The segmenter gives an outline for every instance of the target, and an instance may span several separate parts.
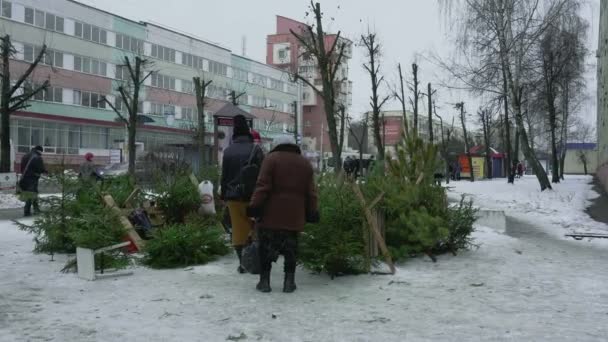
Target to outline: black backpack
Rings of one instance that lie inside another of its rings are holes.
[[[236,179],[232,182],[229,185],[234,193],[238,195],[241,199],[245,200],[249,200],[253,194],[256,184],[260,169],[259,165],[254,161],[255,153],[259,147],[257,145],[253,145],[253,146],[248,159],[245,165],[241,169]]]

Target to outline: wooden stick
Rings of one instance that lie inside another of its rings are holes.
[[[353,183],[353,189],[361,204],[364,210],[367,221],[368,221],[369,227],[377,242],[384,256],[385,260],[389,266],[392,274],[395,274],[396,270],[389,251],[377,225],[377,223],[371,212],[370,208],[366,206],[365,199],[357,183]]]
[[[191,173],[189,177],[191,182],[192,182],[194,186],[198,188],[199,184],[199,182],[195,175]]]
[[[130,240],[125,242],[121,243],[106,247],[95,250],[94,253],[96,254],[120,248],[125,247],[131,244]]]
[[[377,196],[368,207],[371,209],[375,207],[380,200],[382,199],[385,194],[385,192],[383,192]]]
[[[112,196],[108,194],[102,197],[106,205],[118,214],[121,223],[126,231],[128,236],[135,245],[140,252],[146,243],[144,241],[135,230],[133,226],[126,216],[122,213],[121,209],[117,206]]]
[[[133,191],[131,193],[127,198],[124,203],[123,207],[132,207],[131,203],[130,203],[134,197],[138,194],[141,189],[139,187],[135,187]]]

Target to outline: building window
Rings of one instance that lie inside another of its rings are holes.
[[[107,44],[107,31],[96,26],[84,23],[76,22],[75,25],[75,36],[87,40],[102,44]]]
[[[267,78],[264,76],[258,74],[254,74],[253,77],[253,83],[259,85],[263,87],[267,87]]]
[[[8,1],[2,1],[1,14],[3,17],[10,18],[12,17],[12,3]]]
[[[156,73],[152,73],[151,78],[151,83],[153,87],[163,88],[164,89],[175,90],[175,78],[169,76],[163,75]]]
[[[154,103],[152,103],[151,106],[151,115],[162,116],[174,116],[175,114],[175,106],[171,105],[166,105]]]
[[[35,16],[34,25],[40,27],[44,27],[45,15],[45,13],[44,12],[39,10],[35,10],[34,13]]]
[[[209,61],[209,68],[210,72],[216,74],[224,76],[227,76],[227,65],[226,65],[222,63],[211,61]]]
[[[122,49],[130,51],[139,54],[143,54],[144,46],[144,41],[136,38],[121,34],[116,34],[116,47]]]
[[[182,119],[186,121],[194,122],[196,121],[195,118],[196,109],[189,107],[182,107]]]
[[[62,103],[63,99],[63,88],[55,87],[48,87],[48,88],[41,91],[35,94],[34,99],[35,100],[39,101],[52,102]]]
[[[203,68],[203,58],[186,53],[182,53],[182,64],[185,65],[189,66],[196,69],[202,70]]]
[[[152,57],[171,62],[175,63],[175,57],[176,51],[173,49],[154,44],[152,44]]]
[[[63,63],[64,53],[56,51],[51,49],[47,49],[40,63],[47,65],[56,67],[63,68]],[[38,57],[42,50],[42,48],[33,46],[28,44],[24,44],[24,60],[28,62],[34,62],[35,58]]]
[[[194,94],[194,86],[192,81],[184,80],[181,81],[182,87],[182,92],[190,94]]]
[[[121,96],[116,94],[115,98],[114,103],[115,108],[119,111],[127,113],[127,107],[125,106]],[[143,114],[143,111],[144,105],[143,101],[139,101],[137,110],[138,114]]]
[[[278,56],[280,60],[285,60],[287,57],[287,50],[283,49],[282,49],[278,51]]]
[[[102,99],[104,99],[104,95],[99,94],[85,91],[73,90],[74,98],[74,104],[93,108],[101,108],[106,109],[106,102]]]
[[[241,81],[248,82],[248,72],[240,69],[234,69],[233,67],[233,78]]]
[[[32,45],[30,45],[24,44],[24,60],[28,62],[33,62],[35,57],[34,56],[34,49]]]
[[[45,12],[28,7],[25,7],[25,15],[24,19],[26,23],[39,27],[44,28],[48,30],[60,32],[64,32],[64,18],[50,13],[45,13]],[[5,1],[3,4],[7,2]]]
[[[74,56],[74,70],[77,71],[102,76],[107,76],[107,63],[97,60],[79,56]]]
[[[283,91],[283,82],[271,78],[271,88],[276,90]]]

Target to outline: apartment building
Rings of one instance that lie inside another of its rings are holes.
[[[145,83],[140,98],[140,113],[147,118],[138,130],[137,141],[138,149],[146,151],[169,144],[191,144],[193,140],[192,128],[197,126],[197,114],[192,77],[197,76],[213,81],[209,88],[206,112],[208,144],[214,144],[213,114],[230,102],[230,93],[243,94],[238,100],[239,107],[255,116],[254,127],[268,140],[294,130],[296,114],[301,104],[298,84],[290,81],[287,73],[280,69],[234,54],[227,48],[155,23],[138,22],[70,0],[0,0],[0,34],[10,36],[17,52],[11,62],[11,75],[21,75],[37,56],[44,43],[48,48],[42,64],[35,71],[31,81],[35,84],[49,80],[52,87],[35,97],[27,109],[13,114],[11,121],[11,139],[17,155],[16,161],[34,145],[44,146],[48,163],[79,163],[85,152],[94,152],[100,161],[109,162],[112,152],[124,148],[125,128],[111,108],[100,100],[105,97],[121,110],[117,88],[128,79],[124,59],[138,55],[152,62],[147,71],[152,73]]]
[[[276,16],[276,33],[267,36],[267,64],[276,66],[292,73],[297,72],[307,78],[310,83],[320,90],[322,86],[321,77],[314,59],[305,54],[298,41],[291,32],[305,32],[307,24],[282,16]],[[322,151],[326,156],[332,152],[327,127],[327,123],[323,100],[312,87],[304,85],[302,89],[302,99],[303,111],[300,124],[303,134],[302,144],[305,150],[318,152]],[[352,42],[340,37],[346,45],[343,62],[338,71],[338,78],[341,82],[337,102],[345,106],[347,114],[352,104],[352,83],[349,79],[349,63],[352,57]],[[327,34],[326,39],[326,46],[332,46],[338,37],[334,34]],[[348,147],[348,142],[344,142],[344,147]]]

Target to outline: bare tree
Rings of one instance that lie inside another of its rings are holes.
[[[552,182],[557,184],[560,180],[560,161],[562,153],[558,152],[558,139],[564,136],[567,131],[568,109],[564,106],[561,117],[559,117],[558,102],[559,97],[567,104],[569,100],[569,90],[570,84],[582,75],[585,56],[584,40],[585,38],[586,26],[576,12],[578,10],[576,2],[572,2],[567,11],[563,11],[556,20],[550,23],[541,38],[538,47],[538,57],[540,64],[542,83],[542,97],[547,108],[552,156]],[[558,131],[560,123],[562,126],[561,135]]]
[[[537,159],[535,152],[530,147],[528,134],[525,129],[522,106],[524,93],[528,86],[526,77],[527,71],[531,66],[529,62],[533,49],[551,22],[556,19],[570,0],[554,0],[546,3],[539,0],[461,0],[456,2],[463,4],[461,15],[452,17],[461,25],[458,31],[460,49],[465,53],[474,54],[482,59],[489,59],[498,60],[503,77],[506,81],[509,95],[508,99],[520,134],[522,149],[527,160],[536,175],[542,190],[551,189],[551,184],[544,169]],[[541,14],[541,8],[546,10]],[[446,7],[455,6],[451,4]]]
[[[411,84],[410,82],[409,88],[413,93],[413,97],[410,98],[410,102],[413,108],[413,126],[412,131],[414,136],[418,136],[418,132],[419,128],[418,126],[419,104],[419,99],[423,93],[419,90],[420,84],[418,72],[419,72],[419,68],[417,64],[413,62],[412,67],[412,74],[413,78]]]
[[[317,67],[321,76],[322,86],[321,91],[304,76],[299,74],[298,70],[294,70],[294,77],[300,80],[315,91],[323,100],[329,135],[332,152],[335,161],[335,168],[336,172],[340,172],[341,168],[341,151],[340,147],[337,117],[338,109],[338,93],[336,91],[342,82],[338,77],[338,71],[343,61],[347,44],[341,36],[341,31],[332,37],[333,40],[328,50],[326,44],[330,41],[327,34],[323,29],[323,15],[320,4],[311,1],[311,9],[314,15],[315,23],[315,27],[307,25],[303,32],[290,31],[304,50],[304,54],[314,59],[317,63]]]
[[[406,101],[404,87],[404,80],[402,71],[401,64],[398,64],[398,69],[400,84],[399,90],[395,90],[393,93],[393,96],[398,99],[401,104],[402,107],[403,125],[406,137],[409,132],[408,121],[406,107]]]
[[[234,106],[238,106],[239,104],[239,98],[246,95],[246,92],[241,92],[237,94],[236,91],[232,90],[229,94],[229,99],[230,97],[231,102]]]
[[[467,156],[470,169],[470,178],[471,182],[474,182],[474,176],[472,158],[471,152],[470,150],[471,146],[467,129],[466,128],[466,118],[465,103],[461,102],[455,105],[455,108],[460,111],[460,118],[463,131],[463,135],[465,146]]]
[[[487,108],[480,108],[477,114],[482,126],[483,139],[483,143],[485,151],[486,169],[487,173],[486,175],[489,179],[493,178],[493,169],[491,153],[491,142],[493,133],[492,126],[493,117],[491,110]]]
[[[140,101],[139,102],[140,91],[143,86],[146,79],[152,75],[152,71],[146,71],[152,65],[149,60],[143,59],[139,56],[132,57],[124,56],[124,64],[119,67],[126,68],[127,74],[127,79],[125,83],[121,84],[118,88],[120,107],[125,107],[128,115],[127,118],[121,110],[105,97],[103,99],[117,115],[120,120],[125,124],[128,132],[128,175],[134,179],[135,175],[136,145],[136,134],[138,123],[138,117]]]
[[[205,121],[205,111],[207,92],[207,88],[211,85],[212,81],[210,80],[207,81],[198,77],[193,77],[193,81],[197,105],[198,126],[197,133],[197,137],[199,150],[200,162],[202,166],[208,165],[208,161],[206,160],[205,145],[206,124]]]
[[[427,90],[427,94],[426,94],[428,101],[428,122],[429,140],[432,145],[434,142],[433,121],[432,119],[433,115],[433,95],[434,95],[436,91],[432,89],[432,87],[431,83],[428,83]]]
[[[29,107],[28,101],[37,94],[47,89],[50,84],[48,80],[44,81],[41,85],[33,86],[27,82],[28,80],[46,53],[46,45],[43,45],[39,53],[23,74],[16,77],[11,75],[10,70],[10,61],[17,52],[12,43],[9,34],[0,38],[0,53],[2,60],[2,73],[0,76],[2,90],[0,101],[1,128],[0,131],[0,172],[10,172],[11,166],[10,125],[10,117],[12,113]]]
[[[370,97],[370,105],[372,109],[372,124],[375,144],[378,151],[378,160],[384,160],[385,154],[385,147],[382,140],[380,115],[382,106],[389,100],[390,96],[386,96],[380,99],[379,89],[385,77],[380,76],[380,68],[381,46],[378,41],[376,34],[368,32],[367,34],[361,36],[361,44],[365,49],[368,58],[367,63],[363,64],[364,69],[368,72],[371,82],[371,88],[372,94]]]
[[[437,112],[437,108],[435,103],[433,101],[433,107],[434,115],[438,118],[440,122],[441,140],[441,154],[444,160],[446,168],[445,171],[446,178],[446,182],[448,185],[450,181],[449,162],[449,148],[451,143],[452,137],[454,130],[454,116],[452,119],[452,123],[450,127],[444,128],[443,119]]]

